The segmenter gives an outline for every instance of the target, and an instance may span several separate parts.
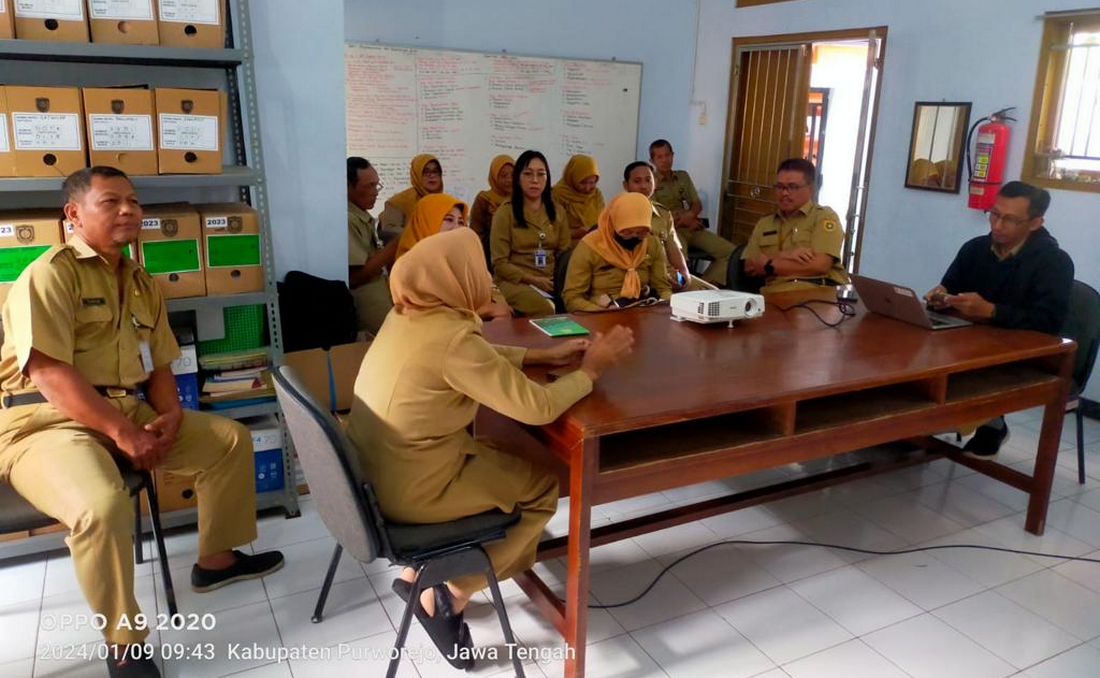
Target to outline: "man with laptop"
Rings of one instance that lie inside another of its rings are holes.
[[[989,234],[974,238],[963,245],[938,286],[928,292],[924,298],[932,309],[952,309],[968,319],[1010,329],[1027,329],[1052,334],[1058,334],[1066,317],[1074,275],[1074,265],[1069,255],[1060,248],[1056,239],[1043,227],[1045,214],[1051,199],[1049,191],[1014,180],[1002,186],[993,209],[987,210],[990,226]],[[1008,429],[1002,416],[981,424],[963,448],[977,456],[994,456],[1008,437]]]

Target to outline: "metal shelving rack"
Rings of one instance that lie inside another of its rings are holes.
[[[265,283],[264,292],[167,300],[169,312],[194,311],[199,339],[215,339],[224,336],[223,309],[230,306],[265,304],[270,340],[268,350],[273,365],[283,364],[282,347],[270,221],[264,171],[248,0],[227,0],[226,27],[233,48],[211,49],[57,42],[28,40],[0,40],[0,61],[31,61],[73,64],[110,64],[147,67],[223,70],[229,102],[229,125],[236,152],[236,164],[224,167],[221,175],[166,175],[133,177],[134,187],[155,189],[238,188],[239,199],[250,204],[259,215]],[[281,416],[278,416],[283,433],[284,489],[258,494],[258,509],[282,508],[289,518],[299,513],[292,445]],[[0,194],[57,194],[64,178],[0,178]],[[63,547],[63,533],[50,533],[0,544],[0,558]],[[275,402],[216,411],[215,413],[234,418],[280,413]],[[165,513],[162,517],[165,527],[192,524],[196,519],[194,508]]]

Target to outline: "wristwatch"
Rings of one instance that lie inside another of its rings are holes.
[[[767,276],[775,276],[775,270],[772,259],[769,259],[764,266],[764,270]]]

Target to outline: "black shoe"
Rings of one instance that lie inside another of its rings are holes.
[[[140,658],[133,658],[128,656],[122,659],[106,658],[109,678],[161,678],[161,673],[152,659],[144,657]]]
[[[433,587],[435,602],[435,614],[429,616],[418,599],[415,603],[414,612],[421,625],[427,632],[439,651],[453,668],[470,671],[474,666],[474,659],[471,655],[473,644],[468,625],[464,621],[464,612],[454,612],[450,593],[446,586],[441,584]],[[408,604],[413,585],[399,578],[392,583],[391,589]]]
[[[999,429],[988,426],[979,426],[973,437],[964,445],[963,450],[976,457],[987,458],[995,456],[999,451],[1001,447],[1009,438],[1009,431],[1007,425],[1002,425]]]
[[[280,551],[271,551],[250,555],[234,550],[237,562],[226,568],[213,570],[194,565],[191,574],[191,585],[193,590],[197,592],[208,592],[234,582],[260,578],[280,569],[284,563],[284,558]]]

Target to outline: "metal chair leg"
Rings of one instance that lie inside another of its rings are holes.
[[[1083,435],[1083,415],[1080,402],[1075,410],[1076,430],[1078,461],[1078,468],[1079,484],[1085,484],[1085,467]]]
[[[417,574],[412,586],[409,599],[406,606],[391,655],[391,658],[385,678],[395,678],[398,668],[413,616],[415,607],[419,600],[422,589],[421,580],[425,568],[422,566],[417,569]]]
[[[162,582],[170,616],[178,614],[178,608],[170,571],[169,563],[160,520],[159,503],[151,476],[147,474],[144,489],[149,510],[151,527],[157,550],[157,554],[160,564]]]
[[[516,678],[526,678],[518,653],[514,651],[516,643],[495,573],[487,555],[481,550],[487,562],[486,575],[493,600],[502,629],[505,642],[510,651],[512,663],[516,674]]]
[[[342,555],[342,547],[338,542],[334,550],[315,608],[311,621],[314,623],[320,623],[323,619],[323,612],[331,586],[333,582],[336,571]]]
[[[144,560],[142,531],[140,507],[140,491],[132,495],[131,499],[133,504],[134,520],[133,538],[134,558],[136,564],[143,564]]]

